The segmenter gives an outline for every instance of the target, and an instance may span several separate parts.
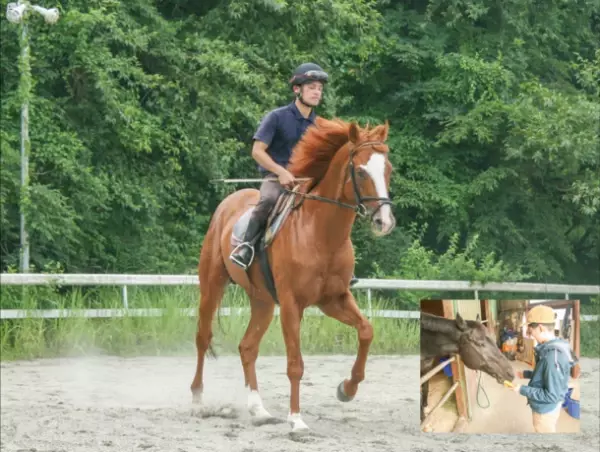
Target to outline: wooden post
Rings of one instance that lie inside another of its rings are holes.
[[[573,300],[573,309],[574,331],[574,352],[579,359],[580,357],[580,300]]]
[[[495,322],[492,317],[491,307],[488,299],[485,300],[482,300],[483,306],[483,311],[485,315],[485,317],[487,321],[487,327],[489,332],[495,335],[493,336],[496,337]]]
[[[453,319],[455,318],[454,313],[453,304],[452,300],[442,300],[443,316],[443,317]]]

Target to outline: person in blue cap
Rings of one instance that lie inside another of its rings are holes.
[[[295,181],[294,176],[286,169],[294,147],[300,140],[307,129],[314,124],[316,116],[314,109],[321,103],[324,87],[330,77],[319,65],[312,63],[303,63],[296,68],[289,82],[295,95],[295,100],[290,104],[274,109],[264,116],[253,138],[252,156],[257,163],[260,175],[264,179],[260,187],[260,199],[254,209],[241,244],[236,247],[229,256],[232,261],[245,270],[250,266],[254,254],[252,242],[263,230],[273,207],[285,188],[293,188]],[[354,285],[359,280],[353,275],[350,285]]]

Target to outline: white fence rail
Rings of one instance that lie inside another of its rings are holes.
[[[27,285],[88,286],[122,286],[124,309],[49,310],[24,310],[18,309],[0,310],[0,319],[10,319],[34,317],[50,318],[75,317],[159,316],[164,314],[165,309],[128,309],[127,286],[164,286],[199,285],[197,275],[155,275],[139,274],[135,275],[113,274],[20,274],[2,273],[0,277],[0,285],[22,286]],[[479,292],[512,292],[551,295],[563,295],[567,300],[572,294],[585,295],[600,295],[600,285],[575,285],[532,283],[494,282],[484,284],[465,281],[372,279],[361,279],[352,289],[367,290],[369,309],[365,311],[370,317],[397,318],[419,318],[419,311],[405,311],[383,310],[375,311],[371,309],[371,290],[392,290],[474,292],[474,299],[479,299]],[[229,308],[221,308],[220,315],[227,316],[236,311]],[[182,315],[196,315],[196,310],[180,310]],[[581,316],[582,321],[598,320],[598,316]],[[320,310],[307,310],[307,315],[321,315]]]
[[[511,292],[557,294],[600,295],[600,285],[574,285],[535,283],[492,282],[484,284],[464,281],[379,279],[361,279],[353,288],[360,289],[405,290],[423,290],[464,291]],[[158,286],[171,285],[199,285],[198,277],[194,275],[152,275],[96,274],[20,274],[2,273],[0,277],[0,285],[43,285],[48,284],[71,285],[109,285],[113,286],[144,285]]]
[[[135,309],[57,309],[33,310],[11,309],[0,310],[0,319],[12,319],[35,318],[55,319],[60,318],[94,318],[131,317],[158,317],[163,315],[169,310],[157,308]],[[420,311],[382,310],[378,310],[367,309],[361,311],[366,315],[371,318],[420,319]],[[223,307],[219,309],[219,315],[224,317],[249,313],[249,308],[235,308]],[[189,308],[191,309],[177,309],[176,311],[183,316],[196,316],[198,310]],[[305,312],[304,316],[323,315],[322,312],[315,308],[308,308]],[[594,321],[598,320],[598,315],[580,315],[580,321]],[[279,316],[279,309],[277,306],[274,311],[275,316]]]
[[[158,317],[163,315],[170,310],[157,308],[135,309],[124,309],[56,309],[34,310],[10,309],[0,310],[0,319],[46,318],[47,319],[66,318],[70,317],[81,318],[100,318],[123,317]],[[391,318],[420,319],[420,311],[376,310],[371,310],[367,309],[362,311],[368,316],[372,318]],[[250,308],[239,308],[221,307],[219,310],[219,316],[225,317],[230,316],[237,316],[250,313]],[[187,309],[176,309],[179,315],[186,316],[197,316],[197,309],[189,308]],[[305,316],[320,316],[324,315],[321,311],[316,308],[310,307],[304,313]],[[279,307],[275,307],[274,316],[279,316]]]

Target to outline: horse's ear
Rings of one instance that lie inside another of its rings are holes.
[[[466,322],[458,312],[456,315],[456,324],[459,330],[464,331],[466,331],[468,327]]]
[[[386,118],[386,120],[382,128],[381,134],[380,137],[380,141],[384,142],[387,140],[389,131],[389,122]]]
[[[356,123],[352,122],[350,126],[348,135],[349,137],[349,141],[352,143],[357,143],[359,139],[360,135],[360,133],[358,127]]]

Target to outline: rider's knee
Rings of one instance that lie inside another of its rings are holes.
[[[268,197],[264,198],[263,197],[257,205],[256,204],[255,210],[258,214],[263,216],[268,214],[277,202],[277,198],[273,199]]]

